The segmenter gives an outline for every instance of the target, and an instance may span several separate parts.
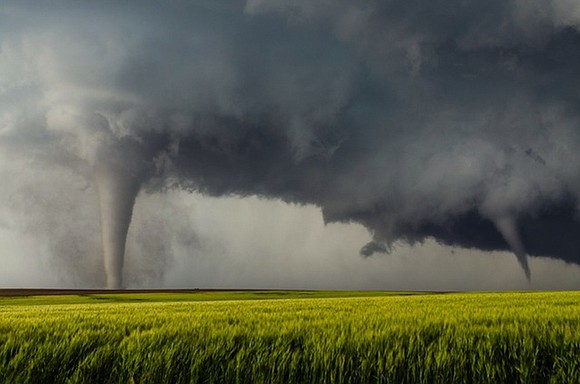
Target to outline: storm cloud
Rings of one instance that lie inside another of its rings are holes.
[[[419,244],[429,240],[448,246],[490,251],[511,250],[529,278],[528,255],[545,256],[580,265],[580,108],[580,7],[573,0],[447,1],[291,1],[287,0],[201,1],[55,2],[4,1],[0,13],[0,150],[4,157],[72,171],[93,184],[99,200],[105,269],[110,287],[121,286],[125,241],[136,197],[141,190],[152,194],[178,188],[212,196],[255,196],[320,207],[326,222],[360,223],[370,231],[374,241],[360,245],[363,256],[390,250],[395,243]]]

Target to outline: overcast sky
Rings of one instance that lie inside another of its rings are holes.
[[[56,1],[46,2],[1,0],[0,9],[0,286],[149,287],[193,287],[383,289],[577,289],[580,285],[580,92],[580,7],[575,0],[307,1],[274,0],[172,1]]]

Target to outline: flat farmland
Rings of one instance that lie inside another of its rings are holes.
[[[447,293],[342,291],[198,291],[153,291],[53,291],[5,291],[0,300],[0,380],[5,383],[442,383],[462,382],[485,383],[580,383],[580,292]]]

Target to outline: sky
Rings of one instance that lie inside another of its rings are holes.
[[[533,289],[578,289],[580,285],[580,108],[580,6],[573,0],[407,1],[284,0],[210,1],[44,1],[0,1],[0,262],[0,287],[158,287],[458,290]]]

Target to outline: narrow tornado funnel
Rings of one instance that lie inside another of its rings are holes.
[[[140,188],[140,183],[139,179],[126,170],[109,165],[95,166],[94,177],[99,197],[103,254],[106,277],[106,287],[110,289],[119,289],[123,287],[123,267],[126,239],[132,216],[135,200]]]
[[[495,220],[494,223],[499,232],[508,244],[516,256],[529,282],[531,279],[531,272],[529,268],[527,257],[527,253],[519,235],[515,219],[511,216],[504,216]]]

